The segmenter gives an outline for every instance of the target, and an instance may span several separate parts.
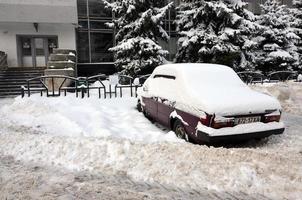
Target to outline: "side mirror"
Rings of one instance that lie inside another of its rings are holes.
[[[135,86],[139,86],[140,84],[140,79],[139,78],[135,78],[133,82],[133,83]]]

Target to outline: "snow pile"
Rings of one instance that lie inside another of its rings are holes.
[[[16,98],[12,104],[5,106],[0,110],[1,120],[12,126],[15,124],[32,130],[36,132],[45,133],[52,135],[79,137],[112,137],[125,138],[134,141],[155,142],[166,141],[170,141],[174,142],[179,141],[176,137],[173,132],[163,131],[155,126],[140,113],[135,108],[136,102],[136,98],[110,99],[98,99],[93,97],[88,99],[78,99],[71,95],[66,97],[52,98],[42,98],[38,95],[34,95],[29,98]]]
[[[221,192],[241,192],[262,195],[276,199],[281,198],[297,199],[301,196],[302,178],[301,168],[302,164],[299,144],[301,148],[301,134],[289,134],[295,137],[293,151],[286,146],[287,141],[278,140],[271,146],[265,144],[256,148],[213,148],[185,143],[153,143],[147,144],[130,142],[130,140],[97,138],[82,138],[62,137],[47,135],[34,135],[20,129],[20,133],[5,131],[1,129],[0,134],[0,155],[11,155],[20,160],[35,163],[66,168],[77,171],[89,171],[93,173],[124,174],[138,181],[155,182],[185,188],[192,188],[196,190],[204,188]]]
[[[137,112],[135,108],[136,102],[135,98],[111,99],[98,99],[94,96],[88,99],[78,99],[73,94],[66,97],[52,98],[44,98],[34,95],[29,98],[0,101],[7,105],[0,107],[0,156],[11,156],[23,162],[28,162],[39,165],[55,166],[76,171],[86,171],[98,174],[122,174],[138,181],[142,181],[160,183],[164,185],[176,185],[180,188],[190,188],[198,191],[203,188],[229,194],[241,192],[254,196],[260,195],[264,198],[283,199],[299,199],[302,195],[302,159],[301,155],[302,151],[302,117],[284,114],[283,119],[287,127],[283,135],[272,136],[268,139],[258,142],[252,141],[246,144],[241,144],[227,148],[216,148],[191,144],[182,142],[175,137],[173,133],[155,124],[150,123],[142,114]],[[291,112],[294,106],[301,106],[302,83],[290,83],[267,84],[250,86],[255,89],[271,93],[279,99],[283,105],[290,105]]]
[[[292,82],[288,81],[290,82],[280,83],[268,83],[252,85],[250,87],[255,90],[268,94],[277,98],[281,104],[283,109],[283,111],[295,114],[299,114],[302,115],[302,83],[298,82]]]

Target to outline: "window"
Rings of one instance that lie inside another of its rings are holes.
[[[31,56],[32,54],[31,39],[31,38],[22,37],[21,40],[22,55],[25,56]]]
[[[110,10],[106,9],[105,10],[105,6],[103,2],[99,0],[89,0],[89,17],[92,18],[105,18],[110,19],[112,18],[112,14]]]
[[[82,63],[88,63],[90,62],[89,57],[89,45],[88,32],[77,32],[77,45],[78,61]]]
[[[79,18],[87,18],[87,0],[77,0],[78,14]]]
[[[109,51],[109,47],[110,49],[113,45],[113,33],[96,32],[92,32],[91,35],[91,61],[94,62],[113,62],[113,53]]]
[[[90,20],[90,29],[98,30],[103,29],[112,29],[110,28],[105,24],[109,21],[99,20]]]
[[[57,38],[48,38],[48,43],[47,41],[48,45],[48,48],[49,54],[53,53],[53,49],[58,48],[58,42]]]
[[[154,76],[154,80],[156,78],[162,78],[175,80],[177,78],[174,76],[168,75],[164,75],[158,74]]]

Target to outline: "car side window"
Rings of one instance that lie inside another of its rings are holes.
[[[173,102],[176,100],[177,92],[178,94],[176,81],[177,77],[176,76],[170,75],[156,74],[155,76],[154,74],[152,81],[150,81],[151,85],[150,86],[151,90],[150,92],[154,95],[162,99],[166,101],[161,101],[161,103],[166,103]]]

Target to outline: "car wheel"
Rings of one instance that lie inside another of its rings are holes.
[[[173,127],[173,130],[178,138],[183,139],[186,141],[189,141],[189,138],[186,132],[185,128],[183,124],[180,120],[176,120]]]
[[[140,102],[140,100],[138,100],[137,105],[137,110],[140,112],[144,111],[143,110],[142,106]]]

